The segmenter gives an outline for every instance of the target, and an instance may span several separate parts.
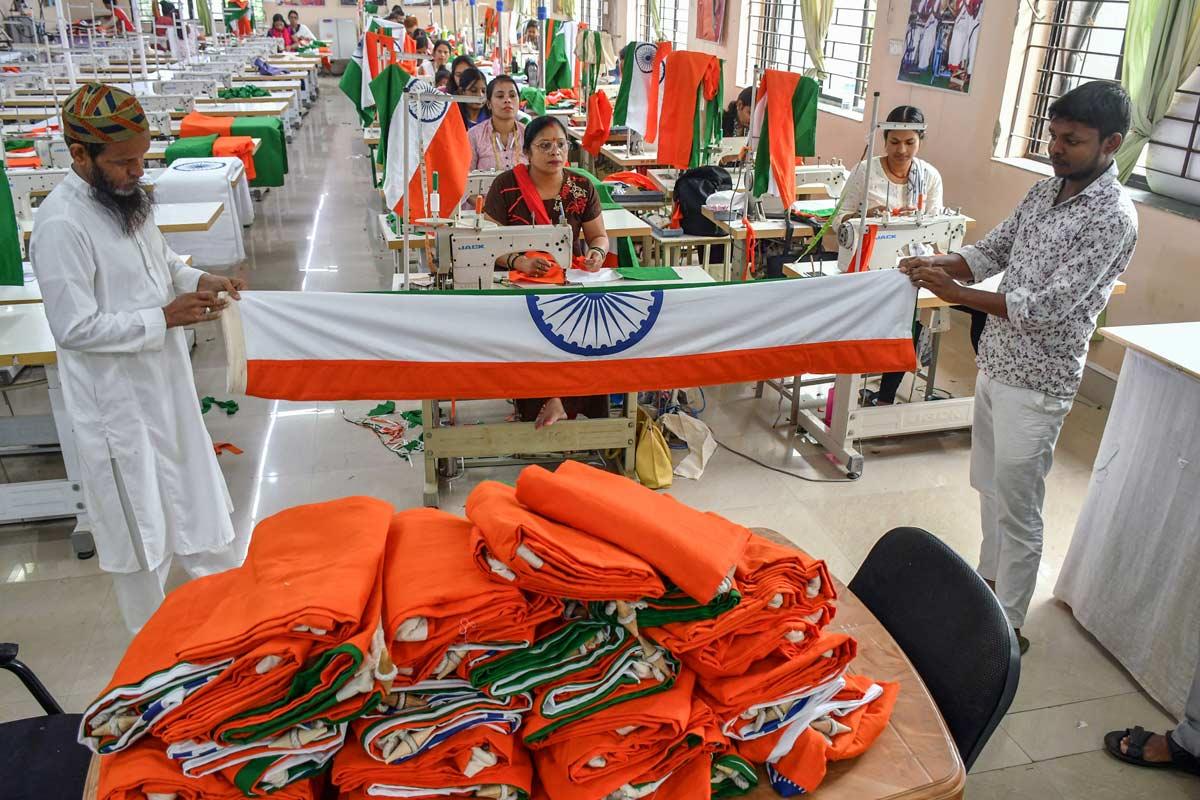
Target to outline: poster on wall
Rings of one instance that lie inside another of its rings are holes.
[[[719,43],[724,41],[725,25],[726,4],[725,0],[699,0],[697,7],[697,35],[699,39]]]
[[[277,0],[278,3],[282,5],[293,6],[304,6],[308,7],[321,6],[325,6],[325,0]]]
[[[981,21],[983,10],[983,0],[911,0],[910,15],[898,80],[965,94],[969,92],[975,63],[976,51],[982,32]]]

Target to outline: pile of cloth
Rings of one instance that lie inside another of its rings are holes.
[[[199,158],[234,156],[242,159],[253,187],[281,187],[288,170],[286,135],[282,120],[277,117],[220,117],[191,112],[182,120],[180,136],[169,145],[166,154],[168,164],[180,157]],[[254,152],[253,139],[260,140],[258,151]]]
[[[185,797],[275,796],[304,799],[322,791],[345,800],[461,797],[512,800],[699,800],[747,795],[764,774],[782,797],[814,792],[830,762],[862,754],[886,727],[899,688],[849,671],[857,646],[851,636],[826,630],[836,611],[834,586],[824,563],[711,513],[700,512],[620,476],[568,461],[553,472],[535,466],[522,470],[515,487],[484,481],[468,497],[465,518],[428,508],[395,512],[379,501],[357,498],[287,510],[257,526],[245,566],[177,589],[136,638],[111,683],[85,715],[80,739],[101,754],[101,800],[164,793]]]
[[[269,91],[254,84],[248,84],[230,88],[220,88],[218,91],[218,98],[225,100],[248,99],[267,97],[271,96]]]

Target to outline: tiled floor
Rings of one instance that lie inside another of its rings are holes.
[[[1099,751],[1104,731],[1137,723],[1159,730],[1174,725],[1050,595],[1082,502],[1106,413],[1080,402],[1068,419],[1049,481],[1045,556],[1026,633],[1033,640],[1014,705],[969,778],[969,800],[1043,800],[1200,797],[1200,780],[1124,766]],[[971,562],[978,556],[977,499],[967,483],[970,435],[961,432],[868,442],[864,476],[855,483],[810,483],[768,471],[725,450],[717,452],[700,482],[678,480],[670,492],[682,500],[742,522],[777,529],[829,564],[836,575],[848,581],[879,535],[898,525],[918,525],[937,533]],[[292,145],[288,186],[268,193],[248,238],[249,264],[240,271],[254,287],[287,290],[370,290],[388,287],[392,260],[366,231],[377,200],[369,185],[369,166],[348,105],[330,82]],[[221,458],[236,509],[235,524],[244,535],[257,519],[294,504],[353,494],[372,494],[403,508],[421,503],[422,462],[405,463],[379,445],[372,434],[341,419],[363,413],[370,404],[288,403],[237,397],[242,407],[233,418],[211,411],[208,420],[214,440],[234,442],[245,454]],[[66,706],[78,711],[103,687],[128,640],[116,610],[110,581],[92,561],[77,561],[70,550],[66,523],[0,527],[0,639],[19,642],[25,658]],[[750,385],[709,389],[704,417],[722,442],[771,464],[818,478],[840,477],[813,447],[787,434],[777,396],[755,399]],[[198,392],[224,398],[223,350],[216,327],[200,331],[194,361]],[[974,374],[962,324],[951,334],[939,375],[952,393],[968,393]],[[6,480],[54,476],[62,471],[57,456],[0,458]],[[0,676],[0,721],[37,711],[15,680]],[[459,511],[471,487],[485,477],[514,478],[516,469],[469,473],[444,491],[444,507]],[[35,390],[10,394],[16,413],[45,412],[46,398]],[[501,403],[461,405],[460,415],[504,413]]]

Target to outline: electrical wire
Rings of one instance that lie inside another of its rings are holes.
[[[859,478],[828,479],[811,477],[770,465],[752,456],[735,449],[713,437],[719,447],[770,471],[812,483],[833,484],[844,484],[856,482]]]

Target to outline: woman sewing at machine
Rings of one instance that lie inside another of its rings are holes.
[[[542,116],[531,121],[524,130],[523,149],[527,164],[519,164],[495,177],[484,204],[485,217],[501,225],[538,225],[567,224],[572,228],[573,255],[582,258],[582,267],[594,271],[602,266],[609,250],[609,243],[602,216],[598,194],[589,180],[565,170],[569,144],[566,128],[557,118]],[[517,399],[515,405],[522,421],[534,421],[538,428],[582,414],[590,418],[605,418],[608,414],[608,396]],[[554,263],[543,257],[522,253],[507,253],[496,259],[495,268],[539,277],[545,275]]]
[[[492,171],[513,169],[518,163],[528,163],[522,147],[525,127],[517,121],[517,110],[519,106],[519,88],[512,76],[500,75],[492,80],[487,86],[485,107],[489,117],[469,130],[468,134],[471,150],[470,171]]]
[[[487,91],[487,79],[479,69],[472,67],[465,70],[458,76],[457,87],[452,93],[462,96],[474,96],[482,99],[486,97]],[[468,131],[488,119],[489,112],[484,103],[477,104],[457,104],[465,125]]]

